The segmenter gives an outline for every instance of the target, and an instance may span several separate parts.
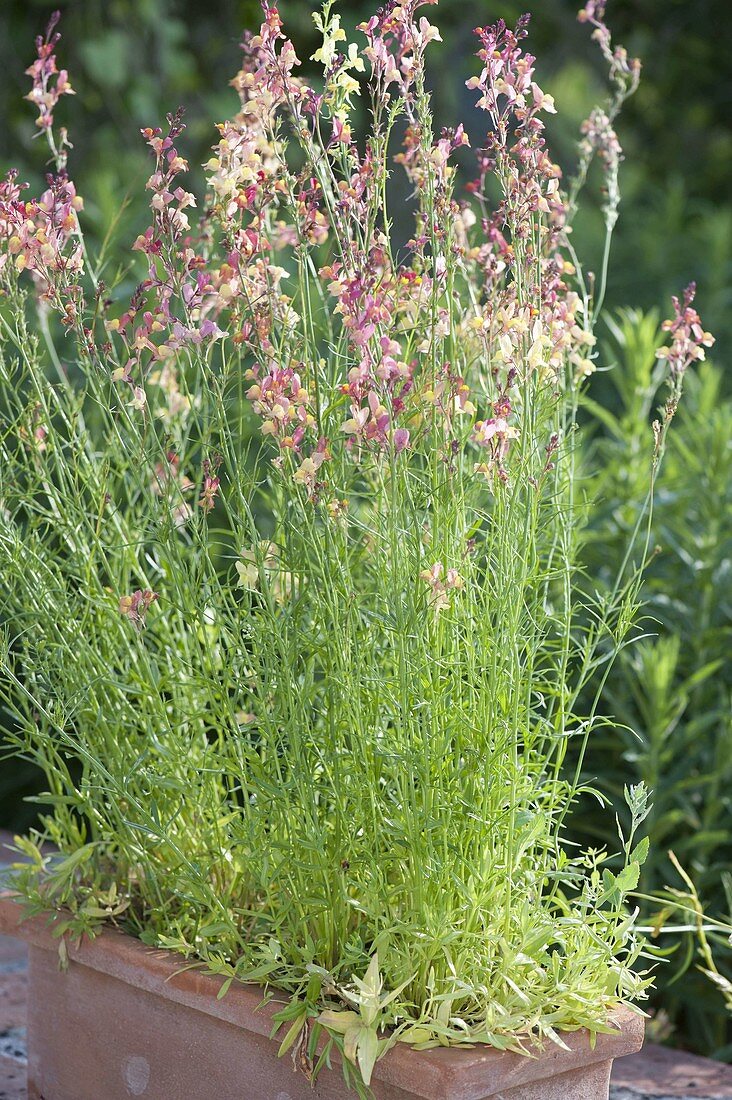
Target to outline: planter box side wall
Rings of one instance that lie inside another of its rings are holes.
[[[273,1059],[276,1047],[266,1038],[132,986],[73,962],[66,973],[59,974],[56,954],[32,946],[29,959],[29,1100],[126,1100],[130,1097],[143,1097],[147,1100],[245,1100],[344,1100],[344,1086],[339,1068],[322,1074],[314,1091],[302,1074],[294,1071],[291,1058]],[[403,1090],[390,1090],[378,1095],[385,1100],[409,1100]]]

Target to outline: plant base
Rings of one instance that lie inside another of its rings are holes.
[[[21,937],[29,943],[28,1100],[127,1100],[131,1097],[171,1100],[346,1100],[340,1067],[322,1070],[314,1089],[288,1056],[278,1060],[276,1042],[269,1040],[276,1003],[263,1004],[263,990],[249,986],[232,987],[222,1000],[216,1000],[219,982],[195,970],[181,971],[184,960],[145,947],[137,939],[109,930],[92,940],[69,946],[69,970],[60,972],[57,945],[42,917],[20,923],[21,909],[14,900],[0,897],[0,931]],[[612,1016],[619,1034],[598,1036],[593,1050],[585,1031],[565,1035],[569,1052],[552,1045],[532,1059],[483,1047],[416,1052],[399,1045],[376,1065],[373,1084],[375,1100],[603,1100],[607,1098],[612,1059],[640,1050],[643,1038],[643,1019],[623,1008]]]

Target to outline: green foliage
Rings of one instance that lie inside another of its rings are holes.
[[[678,875],[666,852],[671,848],[693,879],[707,916],[728,923],[730,906],[725,877],[732,871],[732,401],[725,396],[723,372],[711,363],[702,363],[689,377],[669,442],[662,477],[655,497],[652,540],[655,550],[645,574],[643,637],[623,651],[604,688],[604,711],[615,720],[596,732],[588,765],[612,797],[628,782],[644,781],[652,792],[653,805],[646,823],[651,848],[641,874],[640,892],[662,896],[667,885],[678,887]],[[589,400],[586,405],[598,428],[586,458],[587,494],[599,504],[591,513],[584,556],[593,584],[608,585],[638,516],[637,493],[643,482],[643,469],[653,445],[650,421],[659,402],[661,379],[654,364],[658,337],[656,317],[627,311],[612,324],[606,358],[617,360],[614,370],[597,378],[596,393],[613,386],[617,414]],[[672,959],[658,967],[655,1000],[687,1042],[702,1051],[728,1055],[729,1021],[722,995],[692,971],[679,979],[690,963],[694,949],[693,931],[674,936],[678,945]],[[588,805],[582,832],[603,840],[610,836],[603,818]],[[722,968],[729,974],[732,960],[726,935],[714,928],[711,937]],[[646,913],[653,914],[654,903],[647,901]],[[678,924],[678,913],[664,918]],[[670,946],[665,935],[659,946]]]

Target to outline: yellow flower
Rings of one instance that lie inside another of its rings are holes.
[[[314,12],[312,17],[316,26],[323,34],[323,45],[311,56],[311,60],[321,62],[326,70],[330,68],[337,51],[336,43],[345,39],[346,35],[340,24],[340,15],[335,15],[328,23],[324,24],[322,16],[319,12]]]
[[[294,481],[299,484],[309,484],[314,478],[317,472],[318,467],[311,457],[306,457],[300,466],[295,472],[293,476]]]
[[[239,561],[235,563],[238,576],[238,587],[244,588],[248,590],[253,590],[257,588],[259,577],[259,571],[254,561],[250,558],[249,560]],[[245,559],[253,552],[245,551]]]

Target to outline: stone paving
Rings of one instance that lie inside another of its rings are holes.
[[[648,1043],[639,1054],[620,1059],[615,1065],[610,1100],[732,1100],[732,1067],[692,1055]],[[23,943],[8,937],[0,936],[0,1100],[27,1100],[26,1081],[25,1022],[26,1012],[26,953]],[[2,839],[0,835],[0,870],[3,862]],[[171,1098],[151,1097],[150,1100],[171,1100]],[[174,1100],[185,1100],[184,1096]]]
[[[26,1008],[25,985],[25,949],[19,942],[6,937],[0,937],[0,1100],[26,1100],[25,1078],[25,1012]]]
[[[704,1058],[648,1043],[641,1053],[617,1061],[613,1078],[612,1100],[709,1100],[730,1100],[732,1096],[732,1067]]]

